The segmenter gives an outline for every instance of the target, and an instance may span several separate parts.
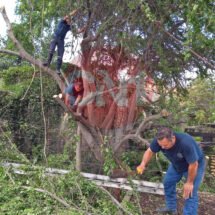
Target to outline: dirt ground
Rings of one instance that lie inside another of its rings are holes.
[[[144,194],[141,194],[141,205],[143,210],[143,214],[146,215],[157,215],[156,210],[156,208],[164,207],[165,205],[165,203],[164,196],[154,195],[146,193],[142,193]],[[198,215],[215,215],[215,195],[213,195],[209,193],[199,193],[199,197],[200,201],[199,202],[199,206]],[[183,215],[182,208],[183,210],[183,199],[179,197],[178,202],[178,207],[179,215]]]

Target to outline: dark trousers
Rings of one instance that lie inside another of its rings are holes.
[[[62,64],[62,60],[64,52],[64,40],[60,39],[56,37],[54,37],[50,44],[49,54],[48,61],[48,66],[51,62],[52,58],[55,51],[56,45],[57,47],[57,70],[60,70]]]

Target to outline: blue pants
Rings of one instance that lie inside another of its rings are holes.
[[[177,209],[176,189],[176,184],[181,180],[183,176],[187,179],[188,172],[186,172],[178,173],[171,164],[170,164],[166,174],[163,181],[165,193],[166,207],[171,210],[176,211]],[[204,174],[205,167],[205,163],[204,158],[199,164],[197,173],[196,177],[194,181],[194,186],[193,190],[192,197],[189,198],[185,200],[184,208],[183,211],[183,215],[197,215],[198,207],[198,189],[202,181]]]
[[[72,95],[69,96],[70,105],[73,106],[76,100],[76,98]]]
[[[60,70],[62,64],[62,60],[64,52],[64,40],[60,39],[61,38],[54,37],[52,41],[51,41],[49,53],[49,56],[52,58],[53,55],[56,47],[57,45],[57,55],[58,53],[57,60],[57,70]],[[51,58],[50,61],[51,63]]]

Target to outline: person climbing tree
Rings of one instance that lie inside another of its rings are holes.
[[[69,86],[65,89],[64,94],[65,103],[70,109],[71,107],[73,111],[77,111],[77,108],[79,103],[82,99],[84,91],[83,84],[81,79],[77,79],[74,83],[69,84]]]
[[[42,65],[47,66],[49,66],[52,60],[55,49],[57,45],[57,55],[58,53],[57,60],[57,65],[56,70],[57,68],[57,74],[59,75],[61,74],[61,70],[62,60],[64,53],[64,40],[66,35],[69,30],[71,30],[71,16],[74,16],[77,12],[77,10],[75,10],[70,13],[70,17],[69,15],[64,16],[64,18],[59,22],[57,27],[54,33],[53,38],[50,44],[49,53],[47,61]]]

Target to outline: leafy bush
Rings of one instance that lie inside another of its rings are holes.
[[[98,188],[97,186],[81,177],[73,168],[68,175],[54,177],[46,176],[45,177],[43,169],[39,169],[32,171],[28,170],[28,174],[23,176],[15,175],[9,169],[5,171],[1,166],[0,171],[0,185],[1,189],[0,198],[0,213],[9,215],[20,214],[24,215],[31,214],[77,214],[79,215],[88,213],[97,214],[115,214],[118,210],[107,195]]]

